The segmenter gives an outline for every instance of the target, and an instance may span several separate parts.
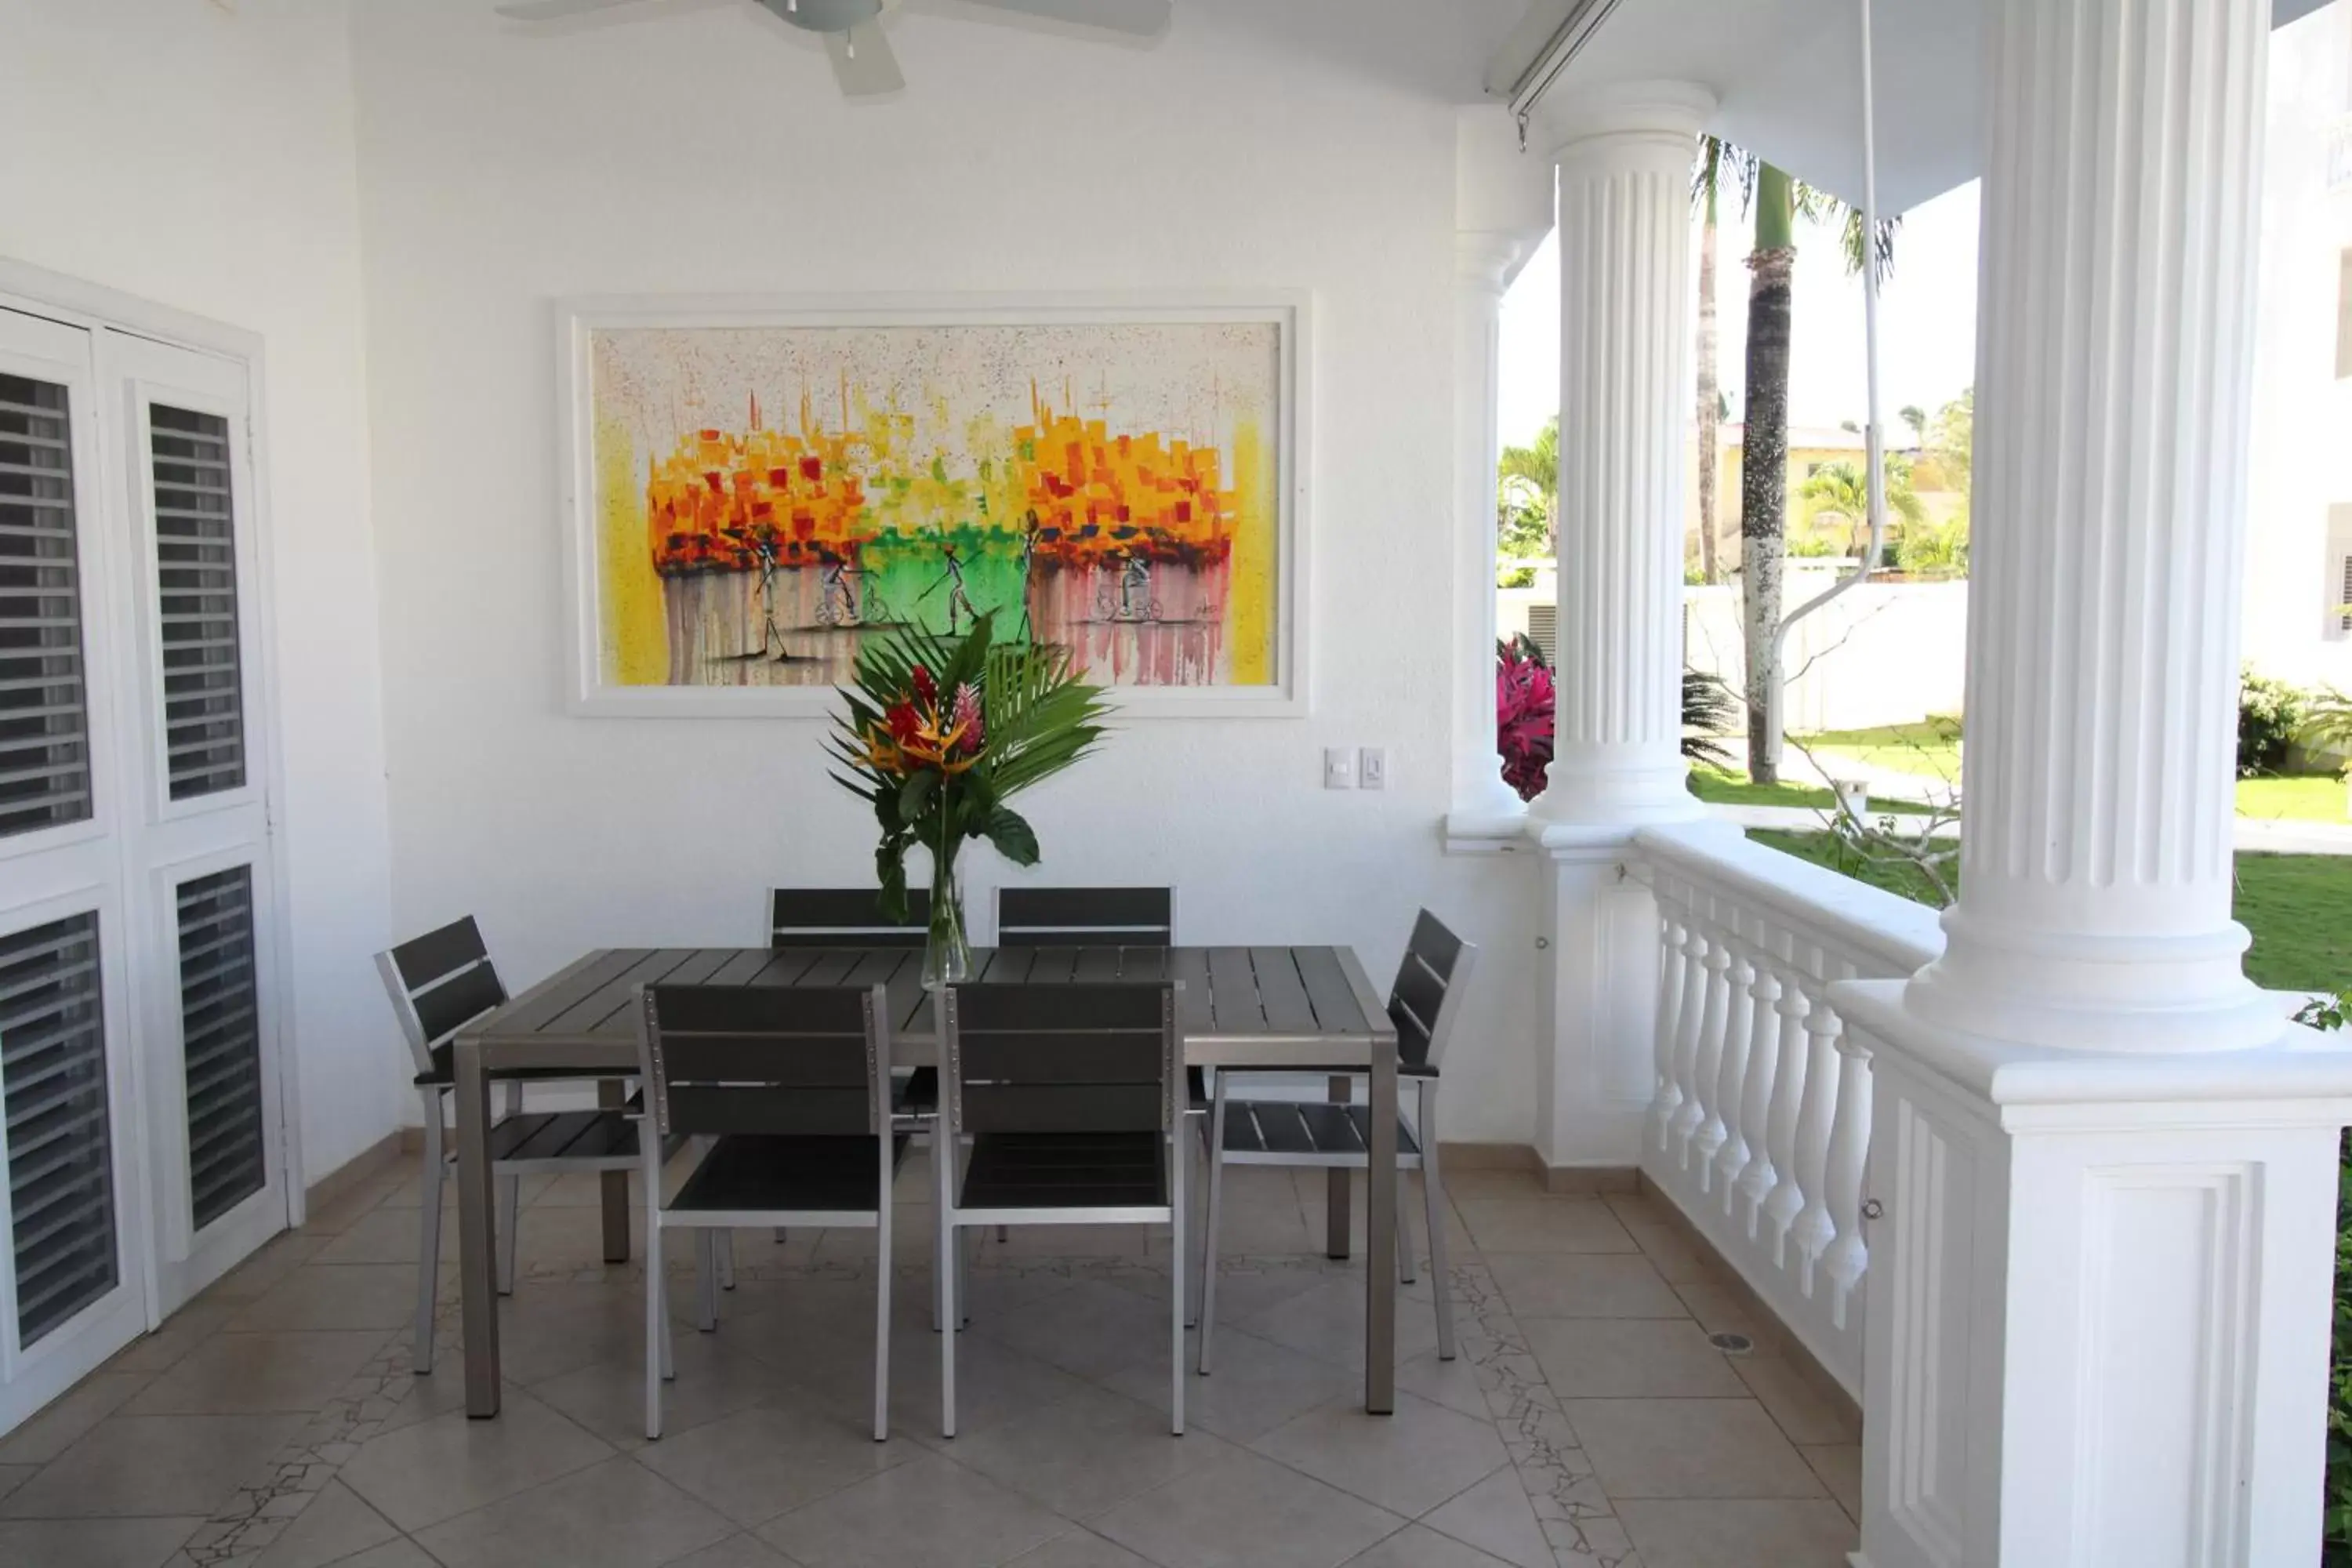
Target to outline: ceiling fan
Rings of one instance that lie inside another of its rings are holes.
[[[902,0],[753,0],[785,22],[823,37],[841,89],[846,96],[867,96],[895,91],[904,86],[904,78],[879,21],[885,13],[897,8]],[[1064,21],[1132,36],[1153,37],[1168,25],[1173,0],[964,0],[968,4],[1011,14]],[[635,4],[644,0],[510,0],[495,7],[499,15],[521,22],[552,21]]]

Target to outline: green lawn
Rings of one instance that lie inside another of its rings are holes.
[[[2246,852],[2236,855],[2237,891],[2234,912],[2253,936],[2246,970],[2257,983],[2269,987],[2333,992],[2352,985],[2352,857],[2287,855]],[[1925,879],[1906,868],[1848,865],[1836,841],[1828,834],[1753,829],[1749,837],[1927,903],[1934,901]]]
[[[1872,765],[1948,780],[1957,784],[1959,778],[1960,721],[1957,715],[1936,715],[1914,723],[1850,731],[1828,731],[1799,738],[1807,748],[1832,756],[1847,756]]]
[[[2347,792],[2344,780],[2329,775],[2298,775],[2241,779],[2236,784],[2236,811],[2240,816],[2344,824],[2352,817],[2347,811]]]
[[[1829,811],[1834,806],[1832,793],[1825,788],[1783,784],[1763,785],[1753,783],[1744,775],[1701,765],[1693,767],[1689,775],[1694,795],[1711,804],[1783,805]],[[1873,799],[1870,810],[1874,815],[1879,812],[1918,813],[1927,808],[1915,803]]]

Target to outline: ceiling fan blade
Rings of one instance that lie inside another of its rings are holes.
[[[1167,28],[1172,10],[1171,0],[967,0],[971,4],[1138,36],[1155,36]]]
[[[644,0],[510,0],[493,8],[498,15],[514,20],[531,22],[557,20],[617,7],[625,5],[642,4]]]
[[[903,89],[906,83],[896,57],[878,24],[870,21],[857,25],[844,33],[829,33],[824,37],[840,89],[845,96],[861,97],[889,93]]]

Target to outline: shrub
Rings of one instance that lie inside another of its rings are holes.
[[[2304,727],[2304,696],[2295,688],[2261,675],[2249,668],[2242,672],[2238,721],[2237,767],[2240,777],[2252,777],[2283,772],[2287,763],[2289,748]]]
[[[1498,569],[1496,581],[1498,589],[1517,589],[1533,587],[1537,570],[1532,564],[1521,565]]]
[[[2332,1333],[2322,1568],[2344,1568],[2352,1563],[2352,1139],[2339,1144],[2339,1199]],[[2310,1004],[2295,1015],[2297,1021],[2326,1030],[2341,1029],[2352,1014],[2352,992]]]

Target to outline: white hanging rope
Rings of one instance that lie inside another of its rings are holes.
[[[1874,144],[1874,107],[1872,33],[1872,0],[1859,0],[1863,171],[1861,207],[1865,329],[1865,487],[1868,538],[1862,560],[1853,573],[1789,613],[1773,632],[1773,668],[1780,669],[1789,629],[1797,622],[1868,578],[1884,546],[1886,523],[1882,429],[1880,419],[1878,310],[1879,275]],[[1772,761],[1779,762],[1783,682],[1776,681],[1769,692]]]

